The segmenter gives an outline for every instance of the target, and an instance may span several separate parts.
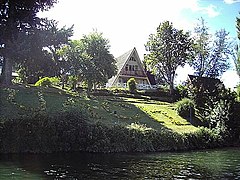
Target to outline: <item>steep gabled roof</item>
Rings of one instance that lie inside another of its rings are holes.
[[[117,58],[116,59],[116,65],[118,69],[118,73],[117,74],[119,73],[129,58],[129,57],[132,53],[134,49],[132,49],[130,50]]]
[[[116,57],[116,62],[117,70],[118,70],[116,75],[111,78],[108,80],[108,84],[112,86],[115,80],[119,75],[120,72],[127,61],[129,57],[132,53],[135,48],[133,49],[132,49],[128,51],[122,55],[117,58]]]
[[[122,55],[117,58],[116,59],[116,64],[118,71],[116,75],[117,76],[115,76],[110,79],[109,79],[108,83],[111,87],[114,84],[115,80],[119,77],[120,73],[123,68],[128,62],[131,56],[132,58],[133,54],[135,55],[138,60],[139,62],[140,60],[139,64],[141,67],[139,68],[143,69],[143,72],[146,77],[147,77],[146,72],[145,72],[142,64],[138,55],[136,48],[134,46],[134,48],[128,51]],[[150,82],[149,83],[150,85]]]
[[[206,89],[210,91],[213,91],[220,86],[224,86],[220,79],[207,77],[201,77],[193,75],[188,75],[191,82],[195,87],[200,88],[200,87],[204,89]]]

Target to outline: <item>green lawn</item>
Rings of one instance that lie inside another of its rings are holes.
[[[65,104],[71,102],[75,107],[83,112],[91,121],[95,122],[99,121],[109,126],[116,124],[129,125],[133,123],[143,124],[150,128],[158,130],[167,130],[181,133],[186,132],[195,131],[197,128],[193,126],[186,120],[177,115],[175,108],[175,104],[151,100],[130,98],[122,98],[107,96],[88,98],[83,94],[77,95],[70,94],[60,89],[54,88],[42,89],[35,87],[23,87],[16,86],[16,87],[0,89],[0,98],[1,102],[0,107],[0,117],[14,118],[27,113],[32,113],[28,110],[38,109],[40,105],[39,96],[39,91],[46,102],[46,113],[56,113],[63,110]]]
[[[127,101],[129,101],[141,110],[147,114],[152,118],[159,123],[160,123],[165,127],[172,130],[180,133],[193,131],[197,130],[197,128],[193,126],[185,119],[184,119],[177,114],[175,108],[176,110],[175,104],[173,103],[162,102],[158,101],[151,100],[145,101],[147,100],[139,100],[129,99],[128,97]]]

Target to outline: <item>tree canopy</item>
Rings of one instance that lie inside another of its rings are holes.
[[[50,76],[60,76],[61,68],[61,64],[62,62],[58,54],[59,49],[66,44],[68,44],[69,39],[73,33],[73,29],[72,31],[73,26],[69,28],[63,27],[58,29],[58,23],[54,20],[41,19],[41,24],[31,30],[28,34],[24,34],[18,37],[20,51],[15,55],[15,61],[17,64],[18,73],[20,78],[22,82],[27,83],[34,83],[39,80],[39,77]]]
[[[216,78],[222,75],[222,73],[226,71],[229,67],[229,63],[228,61],[229,57],[232,53],[232,45],[229,39],[228,34],[230,34],[224,30],[226,29],[223,29],[216,31],[215,35],[211,35],[208,31],[209,29],[206,24],[206,22],[202,17],[199,21],[199,22],[195,28],[194,44],[193,53],[193,57],[191,61],[190,60],[190,64],[195,70],[195,74],[201,77],[209,77]]]
[[[190,58],[191,52],[191,43],[192,45],[191,39],[189,33],[185,33],[183,30],[179,30],[173,27],[173,24],[168,21],[165,21],[158,26],[156,34],[151,34],[147,43],[145,46],[149,54],[145,56],[145,60],[148,65],[150,65],[155,72],[157,76],[158,76],[164,80],[164,82],[170,86],[170,91],[173,92],[174,80],[176,76],[176,69],[180,66],[184,66],[186,61]]]
[[[115,60],[113,56],[109,51],[110,46],[109,45],[109,41],[102,36],[102,34],[94,31],[88,35],[84,35],[82,39],[78,40],[74,40],[70,42],[70,44],[62,48],[61,56],[66,65],[62,68],[64,72],[74,76],[74,79],[78,79],[80,81],[85,81],[88,86],[88,90],[91,90],[94,85],[102,85],[106,83],[109,78],[116,74],[116,69]]]
[[[103,37],[103,34],[96,31],[94,31],[88,35],[84,35],[82,41],[84,45],[86,53],[91,58],[89,62],[91,65],[92,63],[91,69],[88,70],[88,78],[87,78],[89,82],[90,83],[94,85],[102,85],[106,83],[107,83],[108,79],[109,79],[116,74],[117,69],[115,63],[116,65],[116,62],[113,55],[111,54],[110,53],[109,48],[110,50],[109,40]]]
[[[240,78],[240,49],[239,45],[240,47],[239,43],[236,48],[236,55],[235,53],[234,61],[236,68],[237,73],[239,76]],[[238,37],[238,41],[240,41],[240,17],[237,17],[236,20],[236,25]]]
[[[8,85],[11,84],[12,66],[15,60],[14,53],[13,53],[18,46],[17,41],[18,43],[19,33],[23,32],[28,33],[31,29],[31,28],[36,26],[39,22],[39,20],[36,16],[37,12],[41,10],[46,10],[53,6],[53,4],[57,2],[57,0],[20,0],[22,1],[16,0],[1,0],[0,3],[0,53],[3,58],[3,64],[2,77],[1,83]]]

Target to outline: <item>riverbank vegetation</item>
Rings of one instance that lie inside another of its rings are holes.
[[[35,0],[25,0],[20,2],[16,1],[1,1],[0,28],[0,63],[1,67],[0,84],[0,153],[34,152],[84,151],[93,152],[135,152],[185,150],[219,147],[228,145],[239,144],[240,130],[240,107],[236,93],[225,88],[218,78],[229,68],[229,59],[235,57],[236,68],[239,73],[239,47],[236,54],[226,31],[222,29],[211,35],[204,19],[200,19],[192,34],[185,32],[174,27],[172,22],[167,21],[160,23],[155,34],[151,34],[145,46],[148,53],[144,57],[144,67],[155,74],[158,88],[147,91],[136,90],[136,80],[130,79],[128,83],[128,89],[104,89],[108,79],[116,75],[117,69],[115,58],[110,52],[110,44],[108,39],[104,38],[102,33],[94,31],[78,40],[71,40],[73,33],[73,26],[59,28],[57,21],[37,17],[37,12],[48,9],[54,5],[56,0],[44,0],[40,2]],[[177,68],[188,64],[194,68],[196,76],[190,76],[188,82],[175,88],[174,83]],[[16,69],[17,76],[12,79],[12,68]],[[237,18],[237,30],[239,36],[239,18]]]
[[[44,88],[25,86],[13,86],[12,88],[1,88],[1,103],[0,146],[0,153],[16,153],[21,152],[42,153],[76,151],[99,152],[147,152],[164,151],[187,150],[219,147],[231,145],[231,138],[221,133],[220,129],[211,129],[204,127],[194,127],[188,120],[181,117],[177,114],[175,103],[171,103],[147,99],[119,97],[113,96],[92,96],[89,99],[85,91],[80,93],[61,90],[60,88]]]

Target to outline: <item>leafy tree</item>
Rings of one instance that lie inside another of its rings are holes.
[[[63,27],[59,29],[58,26],[58,22],[54,20],[51,20],[43,19],[43,23],[42,23],[44,28],[43,30],[45,42],[46,42],[45,49],[47,49],[50,54],[51,57],[54,64],[53,68],[52,66],[52,71],[54,71],[54,75],[57,76],[61,75],[60,74],[61,68],[61,64],[62,62],[60,58],[59,51],[64,45],[68,44],[70,38],[73,34],[73,24],[70,28],[66,28],[66,26]]]
[[[115,75],[117,70],[116,66],[116,62],[113,55],[109,52],[110,47],[109,42],[109,40],[103,37],[102,33],[98,33],[96,30],[88,35],[84,35],[82,40],[85,50],[86,53],[90,58],[86,65],[87,70],[85,75],[88,85],[88,87],[100,85],[105,85],[110,78]]]
[[[200,20],[199,18],[199,23],[195,28],[195,34],[193,56],[192,61],[191,59],[190,64],[195,70],[195,74],[201,77],[206,76],[204,77],[209,77],[216,78],[222,75],[222,73],[226,71],[229,67],[229,63],[227,61],[232,52],[232,46],[230,42],[229,43],[228,33],[223,29],[216,31],[214,38],[213,40],[212,37],[208,32],[208,28],[204,19],[202,17]]]
[[[18,42],[19,33],[28,32],[31,28],[35,26],[39,23],[39,19],[35,15],[41,10],[46,10],[53,6],[53,5],[58,0],[20,0],[22,1],[16,0],[1,0],[0,3],[0,53],[3,57],[3,62],[2,83],[7,85],[11,84],[12,67],[15,61],[15,54],[16,56],[15,50],[18,46],[17,42]]]
[[[61,72],[61,64],[63,63],[60,58],[58,52],[63,45],[67,44],[71,35],[73,34],[72,29],[74,27],[68,28],[64,27],[60,29],[57,28],[58,23],[53,20],[41,19],[41,25],[39,25],[35,28],[32,28],[31,32],[24,36],[24,38],[19,38],[23,43],[21,44],[22,48],[21,52],[25,52],[21,56],[17,62],[18,64],[18,72],[23,82],[30,83],[35,83],[40,77],[49,76],[59,76]],[[20,54],[17,55],[20,56]]]
[[[156,34],[152,34],[149,36],[149,40],[145,46],[147,51],[149,51],[149,54],[145,56],[147,63],[151,66],[153,70],[155,70],[156,74],[159,78],[164,80],[170,87],[170,93],[173,93],[174,84],[174,80],[176,76],[176,71],[177,67],[185,65],[186,60],[190,57],[191,47],[191,40],[188,33],[183,32],[183,30],[179,30],[173,27],[172,23],[166,21],[161,23],[157,29]]]
[[[237,73],[239,76],[240,78],[240,49],[238,44],[236,47],[236,49],[234,57],[234,62],[236,67]],[[238,40],[240,40],[240,18],[237,17],[236,20],[236,25],[238,37]]]
[[[195,74],[201,77],[205,75],[204,74],[207,68],[208,64],[207,60],[209,56],[210,52],[210,45],[211,41],[210,39],[210,35],[208,32],[209,28],[208,28],[204,19],[202,18],[200,19],[199,20],[199,25],[198,23],[194,30],[195,34],[194,49],[194,55],[193,53],[194,58],[192,59],[190,63],[194,68],[196,70]]]
[[[78,79],[86,82],[88,86],[88,93],[92,89],[94,85],[98,85],[105,84],[109,78],[116,74],[116,69],[115,60],[112,54],[109,53],[109,48],[110,48],[108,40],[102,37],[102,33],[93,32],[88,35],[84,35],[81,40],[77,40],[71,41],[69,45],[64,47],[60,52],[62,59],[65,64],[62,68],[65,73],[68,73]]]
[[[206,75],[209,77],[213,77],[215,78],[221,76],[229,67],[228,59],[232,52],[232,45],[230,41],[229,43],[229,36],[228,38],[229,33],[224,29],[220,29],[222,30],[216,31],[215,36],[211,50],[211,52],[208,63],[209,67],[206,71]]]
[[[69,44],[61,48],[60,52],[59,50],[59,55],[61,56],[62,62],[61,66],[62,74],[63,74],[62,77],[63,88],[64,86],[65,79],[67,74],[70,75],[71,75],[72,84],[72,88],[75,89],[77,81],[83,80],[83,77],[87,78],[88,69],[91,69],[89,63],[88,64],[90,57],[83,51],[85,51],[83,43],[81,40],[71,40]]]
[[[54,74],[52,69],[54,69],[53,67],[55,66],[50,55],[48,51],[43,49],[44,46],[46,46],[46,42],[45,33],[40,29],[36,28],[32,28],[31,32],[29,32],[26,36],[23,32],[18,38],[18,41],[22,41],[22,43],[18,46],[19,48],[18,52],[22,52],[21,53],[17,53],[14,58],[15,62],[17,65],[18,73],[23,83],[34,83],[39,80],[39,77],[49,76],[53,76]]]

